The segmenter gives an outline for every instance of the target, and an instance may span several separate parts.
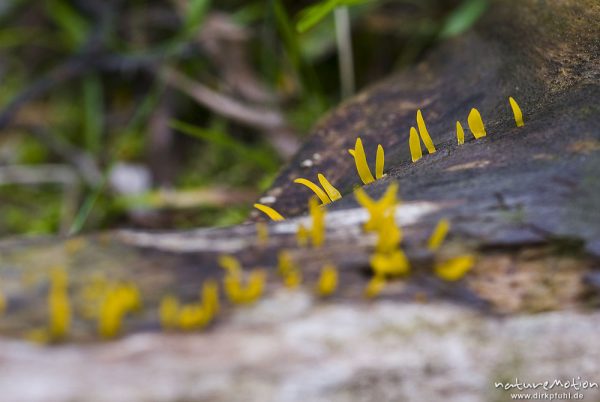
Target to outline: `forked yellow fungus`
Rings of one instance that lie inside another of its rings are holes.
[[[259,222],[257,223],[256,224],[256,229],[258,244],[262,246],[264,246],[268,245],[269,239],[269,232],[268,225],[264,222]]]
[[[101,336],[105,338],[113,338],[120,332],[123,320],[128,313],[141,309],[141,298],[138,288],[132,283],[116,284],[108,291],[100,308],[98,320],[98,331]]]
[[[446,219],[441,219],[437,224],[432,234],[429,239],[428,243],[428,247],[430,251],[437,251],[445,239],[450,228],[450,222]]]
[[[435,153],[436,151],[435,147],[426,127],[420,108],[417,112],[416,118],[420,136],[424,144],[427,149],[429,154]]]
[[[400,228],[396,222],[393,213],[385,218],[383,225],[377,231],[378,237],[376,245],[376,252],[381,253],[386,253],[393,252],[399,245],[402,240],[402,233]]]
[[[458,145],[460,145],[464,144],[464,140],[465,138],[464,134],[464,130],[460,122],[458,120],[456,123],[456,133]]]
[[[50,319],[48,336],[53,340],[61,340],[67,336],[71,323],[71,306],[68,293],[68,280],[67,273],[61,269],[54,269],[50,275],[50,288],[48,296],[48,303]]]
[[[364,231],[378,231],[385,223],[386,218],[394,214],[395,212],[395,207],[398,202],[396,196],[398,188],[398,184],[394,182],[390,184],[382,197],[377,201],[370,198],[366,192],[361,188],[356,189],[354,194],[357,201],[363,208],[367,209],[369,214],[369,218],[364,226]]]
[[[357,137],[355,144],[355,148],[348,150],[354,159],[358,174],[364,184],[368,184],[374,182],[375,180],[367,163],[366,156],[362,142],[361,138]]]
[[[274,209],[268,206],[262,204],[256,203],[255,202],[254,207],[255,208],[264,213],[270,218],[274,221],[281,221],[285,219],[285,218]]]
[[[374,275],[370,280],[364,290],[364,296],[367,298],[374,298],[378,296],[385,287],[386,283],[385,277],[380,275]]]
[[[283,279],[285,286],[289,288],[295,288],[301,284],[302,280],[302,273],[297,265],[293,261],[291,256],[289,252],[283,249],[278,255],[278,272]]]
[[[224,278],[224,287],[227,298],[232,302],[236,304],[249,304],[254,302],[262,295],[266,279],[266,272],[262,270],[256,270],[250,273],[245,281],[239,261],[234,256],[223,256],[219,258],[219,263],[227,272]]]
[[[250,304],[259,299],[263,292],[266,279],[266,272],[261,270],[257,270],[249,273],[247,279],[244,284],[241,276],[227,274],[224,279],[224,283],[225,293],[229,300],[235,304]]]
[[[211,317],[207,311],[199,304],[193,303],[191,304],[187,304],[182,306],[178,313],[177,321],[178,325],[181,330],[188,331],[204,327],[210,322]]]
[[[404,253],[400,248],[394,251],[386,253],[380,253],[376,252],[370,259],[370,263],[373,270],[377,276],[390,277],[402,276],[408,274],[410,269],[410,264]]]
[[[411,127],[410,132],[409,141],[409,145],[411,156],[412,162],[415,162],[422,158],[422,153],[421,142],[418,135],[417,130],[413,127]]]
[[[518,104],[513,97],[509,97],[509,102],[514,116],[515,122],[517,127],[521,127],[524,126],[523,117],[522,112]]]
[[[478,110],[474,108],[472,108],[468,116],[468,124],[469,128],[476,139],[478,139],[486,136],[486,132],[484,127],[484,123]]]
[[[316,184],[309,180],[304,178],[298,178],[294,180],[294,183],[301,184],[307,187],[313,191],[321,201],[324,205],[329,203],[332,201],[331,200],[328,194]]]
[[[455,257],[436,264],[435,268],[435,272],[438,277],[447,281],[455,281],[461,279],[473,266],[475,262],[475,257],[472,255],[460,255],[462,256]]]
[[[171,329],[178,328],[187,331],[202,328],[212,321],[219,310],[219,301],[218,286],[215,280],[207,280],[203,285],[202,292],[200,296],[200,302],[187,304],[180,306],[179,301],[174,296],[165,296],[161,301],[159,309],[159,314],[162,327],[166,329]]]
[[[317,285],[316,290],[319,296],[324,297],[330,296],[332,294],[336,291],[338,284],[338,274],[337,270],[335,266],[331,264],[326,264],[321,270]]]

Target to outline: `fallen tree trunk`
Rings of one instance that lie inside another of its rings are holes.
[[[598,382],[598,342],[591,334],[599,322],[600,198],[600,6],[594,0],[538,3],[534,1],[496,1],[474,31],[448,42],[431,53],[421,65],[394,76],[351,99],[322,120],[312,136],[262,199],[289,219],[269,225],[269,244],[259,241],[253,223],[231,228],[160,234],[122,231],[65,240],[6,241],[0,244],[0,274],[9,305],[0,325],[4,339],[0,348],[0,392],[9,400],[261,400],[487,400],[505,396],[493,383],[517,377],[536,381],[575,376]],[[348,151],[360,135],[371,161],[378,143],[386,149],[386,176],[363,188],[373,197],[379,197],[392,182],[399,182],[402,201],[395,215],[403,230],[403,247],[411,262],[412,272],[406,279],[389,283],[377,301],[366,302],[362,294],[371,275],[369,265],[375,239],[361,231],[368,214],[357,205],[351,191],[360,181]],[[164,294],[175,294],[183,300],[194,300],[205,279],[223,277],[216,260],[223,254],[237,255],[245,268],[262,267],[270,272],[265,298],[250,308],[226,306],[205,335],[161,334],[157,307]],[[77,309],[86,302],[80,291],[99,274],[116,281],[134,281],[142,293],[144,309],[124,322],[124,339],[105,345],[97,345],[96,324]],[[65,346],[35,348],[19,340],[47,324],[47,271],[57,265],[69,272],[75,320]],[[298,247],[295,238],[299,223],[311,224],[304,214],[310,193],[292,181],[300,176],[314,180],[321,171],[345,196],[328,207],[327,238],[323,248]],[[444,282],[431,273],[438,256],[426,249],[426,240],[441,217],[451,221],[450,239],[440,253],[451,255],[467,252],[477,254],[477,264],[461,282]],[[420,108],[438,151],[412,164],[408,146],[408,133]],[[285,291],[276,273],[277,254],[286,249],[303,270],[305,290]],[[330,261],[339,268],[339,290],[325,305],[311,295],[322,266]],[[455,122],[464,123],[472,106],[481,112],[488,135],[476,141],[467,129],[465,145],[456,145]],[[507,97],[516,98],[524,113],[525,127],[516,127]],[[147,380],[158,372],[160,378],[148,384]],[[43,394],[30,384],[44,385]]]

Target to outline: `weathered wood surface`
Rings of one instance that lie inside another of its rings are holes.
[[[357,95],[323,119],[308,142],[281,175],[266,196],[275,198],[274,207],[288,218],[304,214],[309,190],[291,182],[295,177],[315,178],[320,171],[346,196],[329,207],[327,244],[319,250],[297,248],[294,233],[300,218],[270,225],[271,241],[267,247],[257,244],[254,225],[179,233],[153,234],[123,231],[71,239],[8,240],[0,243],[0,275],[9,310],[0,319],[0,394],[12,401],[63,400],[258,400],[452,400],[499,400],[506,396],[493,389],[493,382],[518,376],[538,380],[577,376],[599,381],[598,342],[592,333],[600,321],[598,310],[600,290],[600,5],[595,0],[551,2],[529,1],[497,1],[474,30],[435,49],[423,63]],[[242,309],[227,307],[205,334],[160,334],[156,310],[160,297],[170,292],[188,300],[196,297],[203,279],[222,275],[215,261],[223,252],[238,255],[246,267],[264,267],[274,274],[277,251],[287,248],[304,269],[306,286],[298,292],[285,291],[276,275],[270,274],[266,298],[256,306]],[[124,340],[98,345],[94,322],[77,318],[67,345],[48,347],[33,346],[20,340],[32,329],[46,325],[47,269],[59,265],[69,270],[76,305],[78,287],[100,272],[113,279],[134,280],[143,292],[144,312],[127,320]],[[366,213],[358,208],[350,190],[360,182],[347,150],[360,134],[372,161],[378,142],[385,146],[387,176],[364,189],[378,197],[392,180],[399,182],[403,203],[396,214],[406,237],[403,246],[412,261],[413,273],[407,280],[392,283],[377,302],[365,302],[360,295],[369,276],[368,261],[374,239],[360,232]],[[432,256],[424,248],[425,241],[439,217],[449,218],[454,228],[442,253],[477,252],[479,262],[462,282],[448,284],[431,275]],[[413,165],[408,154],[407,137],[420,107],[438,151]],[[327,303],[316,302],[310,291],[321,265],[330,260],[340,268],[340,292]],[[471,106],[480,109],[489,136],[456,147],[454,126],[457,119],[464,125]],[[526,126],[516,129],[507,98],[515,96],[524,112]]]

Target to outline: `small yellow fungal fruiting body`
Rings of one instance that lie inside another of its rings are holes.
[[[0,315],[4,314],[4,311],[5,313],[7,307],[7,303],[6,298],[2,291],[0,291]]]
[[[130,283],[116,285],[108,291],[100,308],[98,320],[98,331],[101,336],[105,338],[114,338],[120,331],[122,326],[122,322],[125,316],[130,312],[141,309],[141,298],[138,290],[136,286]]]
[[[66,272],[60,269],[56,269],[51,272],[51,281],[48,299],[48,303],[50,316],[49,337],[53,340],[62,340],[68,333],[71,322],[71,307],[68,292],[68,280]]]
[[[299,223],[296,236],[297,243],[299,247],[304,247],[308,245],[309,237],[309,232],[306,228],[306,227]]]
[[[210,320],[219,312],[220,308],[218,285],[215,280],[208,280],[204,282],[203,287],[201,299],[202,301],[202,307],[207,314]]]
[[[249,274],[246,286],[243,286],[241,277],[236,275],[227,275],[224,279],[225,292],[230,301],[236,304],[250,304],[254,302],[262,295],[266,278],[266,273],[263,271],[254,271]]]
[[[219,257],[218,263],[221,267],[226,270],[228,275],[242,275],[242,270],[241,265],[238,260],[234,257],[229,255],[223,255]]]
[[[395,251],[387,253],[375,253],[371,258],[370,263],[372,268],[376,275],[385,277],[392,276],[402,276],[408,274],[410,269],[410,265],[403,251],[399,249],[395,250]]]
[[[367,163],[366,156],[362,142],[359,136],[356,141],[354,150],[349,150],[349,152],[354,158],[357,171],[361,179],[364,184],[369,184],[375,181],[375,180]]]
[[[384,150],[382,146],[379,144],[377,148],[376,157],[376,171],[375,178],[378,179],[382,178],[383,176],[385,160]]]
[[[210,318],[206,311],[203,309],[201,305],[195,304],[188,304],[181,307],[179,312],[177,321],[179,328],[185,331],[189,331],[197,328],[201,328],[205,326],[210,320]]]
[[[441,219],[437,224],[432,234],[429,239],[428,243],[428,247],[430,251],[437,251],[445,239],[450,228],[450,222],[446,219]]]
[[[288,251],[282,250],[278,256],[278,272],[283,278],[285,286],[289,288],[295,288],[301,284],[302,280],[302,274],[299,268],[293,261]]]
[[[281,221],[285,219],[285,218],[274,209],[268,206],[262,204],[256,203],[255,202],[254,207],[264,213],[270,218],[274,221]]]
[[[248,304],[257,300],[262,294],[266,280],[266,275],[265,271],[259,270],[254,271],[249,274],[246,285],[243,285],[243,276],[240,263],[234,256],[220,256],[219,263],[227,272],[223,280],[224,284],[225,293],[229,300],[236,304]]]
[[[464,134],[464,130],[460,122],[458,120],[456,123],[456,132],[458,145],[460,145],[464,144],[464,140],[465,138]]]
[[[512,109],[515,121],[517,127],[520,127],[524,126],[523,117],[522,112],[518,104],[513,97],[509,97],[509,102]]]
[[[385,277],[378,275],[374,275],[368,283],[364,290],[364,296],[367,298],[373,298],[378,296],[385,287],[386,283]]]
[[[478,139],[486,136],[486,132],[484,127],[484,123],[478,110],[474,108],[472,108],[468,116],[468,122],[469,128],[476,139]]]
[[[337,288],[338,284],[338,275],[337,270],[335,266],[331,264],[326,264],[321,270],[316,290],[319,296],[325,297],[329,296],[334,293]]]
[[[355,192],[355,197],[358,203],[369,212],[369,218],[364,226],[364,231],[379,231],[386,223],[387,217],[395,215],[395,207],[398,202],[396,196],[399,184],[395,183],[390,184],[382,197],[376,201],[369,197],[367,193],[362,188],[358,188]]]
[[[416,118],[420,136],[427,149],[429,154],[435,153],[436,151],[435,147],[426,127],[422,114],[420,108],[417,112]]]
[[[160,303],[159,311],[159,315],[161,326],[165,329],[171,329],[177,327],[177,320],[179,308],[179,303],[176,297],[169,295],[163,297]]]
[[[409,145],[411,156],[412,162],[415,162],[422,158],[422,152],[420,140],[417,131],[414,127],[411,127],[410,132],[409,141]]]
[[[399,245],[402,240],[402,233],[395,220],[394,215],[390,215],[385,218],[384,223],[378,231],[378,239],[376,245],[376,251],[379,253],[388,253],[394,251]]]
[[[326,209],[320,207],[314,198],[309,199],[309,213],[312,219],[312,226],[310,232],[312,242],[313,246],[318,248],[322,246],[325,240],[325,221]]]
[[[304,185],[313,191],[321,201],[323,204],[327,204],[331,202],[331,200],[327,194],[327,193],[314,183],[304,178],[299,178],[294,180],[294,183],[300,184]]]
[[[321,185],[327,194],[331,201],[335,201],[338,200],[342,198],[341,194],[326,178],[323,174],[319,173],[318,174],[318,179]]]
[[[264,222],[258,222],[255,227],[256,227],[257,238],[258,242],[259,245],[264,246],[268,245],[269,239],[269,230],[268,225]]]
[[[475,257],[472,255],[463,255],[438,263],[435,267],[435,271],[436,275],[443,279],[447,281],[455,281],[461,279],[473,266],[475,262]]]

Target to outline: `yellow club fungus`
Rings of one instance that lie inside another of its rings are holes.
[[[327,204],[331,202],[331,200],[326,192],[317,185],[311,181],[307,179],[303,178],[299,178],[294,180],[294,183],[301,184],[307,187],[313,191],[321,201],[323,205],[324,204]]]
[[[376,157],[376,167],[375,172],[376,170],[375,178],[378,179],[382,178],[384,174],[385,156],[383,147],[379,144],[377,148]]]
[[[51,272],[50,281],[50,288],[48,296],[48,305],[50,318],[48,336],[53,340],[60,340],[67,336],[71,323],[71,306],[68,293],[68,280],[67,273],[61,269],[55,269]]]
[[[7,308],[7,301],[5,296],[3,292],[0,289],[0,315],[4,314]]]
[[[266,279],[266,272],[261,270],[257,270],[250,273],[244,282],[244,276],[242,272],[240,263],[237,259],[231,256],[222,256],[219,260],[220,265],[227,271],[224,280],[224,287],[227,298],[232,302],[236,304],[249,304],[254,302],[262,295]]]
[[[128,283],[115,285],[108,291],[100,308],[98,320],[98,332],[104,338],[113,338],[120,332],[123,320],[126,315],[131,312],[140,310],[142,306],[141,297],[138,289],[134,284]]]
[[[302,280],[302,273],[298,266],[294,263],[291,256],[289,252],[283,249],[278,255],[278,272],[283,279],[285,286],[289,288],[296,288],[301,284]]]
[[[426,127],[420,108],[417,112],[416,118],[420,136],[427,149],[429,154],[435,153],[436,151],[435,147]]]
[[[177,321],[179,308],[179,304],[178,299],[171,295],[167,295],[162,298],[160,303],[159,310],[159,316],[160,322],[162,327],[166,329],[174,329],[177,325]]]
[[[221,267],[226,270],[227,274],[232,275],[242,275],[242,270],[240,262],[234,257],[229,255],[224,255],[220,256],[218,262]]]
[[[220,311],[220,306],[218,286],[217,282],[214,280],[206,280],[203,285],[201,300],[202,300],[202,306],[209,316],[210,320]]]
[[[374,275],[370,280],[364,290],[364,296],[367,298],[373,298],[378,296],[385,287],[386,283],[385,277],[380,275]]]
[[[371,257],[370,262],[372,268],[376,275],[385,277],[392,276],[402,276],[408,274],[410,269],[410,265],[403,251],[399,249],[386,253],[376,253]]]
[[[262,295],[266,278],[266,271],[258,270],[250,273],[245,284],[243,282],[241,276],[227,275],[224,280],[225,293],[230,301],[236,304],[250,304],[256,301]]]
[[[304,247],[308,245],[309,237],[309,232],[307,228],[303,225],[299,223],[297,231],[296,236],[297,243],[299,247]]]
[[[204,283],[200,298],[200,302],[187,304],[180,306],[179,301],[174,296],[165,296],[161,301],[159,309],[159,313],[161,324],[165,329],[170,329],[179,328],[186,331],[202,328],[212,321],[219,310],[219,296],[217,283],[213,280],[208,280]]]
[[[450,222],[446,219],[441,219],[437,224],[433,232],[428,241],[428,246],[429,250],[434,251],[438,250],[441,245],[445,239],[450,228]]]
[[[422,158],[422,154],[421,143],[417,131],[414,127],[411,127],[410,132],[409,141],[409,145],[411,156],[412,162],[415,162]]]
[[[484,127],[484,123],[478,110],[474,108],[472,108],[468,116],[468,124],[469,128],[476,139],[478,139],[486,136],[486,132]]]
[[[323,174],[319,173],[318,175],[318,179],[321,185],[327,194],[331,201],[335,201],[342,198],[341,194],[326,178]]]
[[[367,163],[366,156],[362,142],[359,136],[356,140],[354,149],[350,149],[349,152],[354,158],[358,174],[364,184],[368,184],[374,182],[375,180]]]
[[[268,225],[264,222],[259,222],[257,223],[256,224],[256,229],[258,244],[262,246],[264,246],[268,245],[269,239],[269,230]]]
[[[330,296],[336,291],[338,284],[338,274],[337,270],[335,266],[331,264],[326,264],[321,270],[317,285],[316,290],[319,296],[324,297]]]
[[[376,245],[376,251],[379,253],[388,253],[394,251],[398,246],[402,240],[402,234],[401,230],[397,224],[393,214],[386,217],[383,224],[377,232],[378,238]]]
[[[312,243],[314,247],[321,247],[325,240],[325,221],[326,209],[319,206],[314,198],[309,199],[309,213],[312,219],[312,226],[310,232]]]
[[[456,133],[458,145],[460,145],[464,144],[464,140],[465,138],[464,134],[464,130],[460,122],[458,120],[456,123]]]
[[[398,183],[391,183],[388,187],[385,193],[380,199],[376,201],[369,197],[367,193],[362,188],[358,188],[355,192],[355,198],[360,205],[367,210],[369,214],[369,218],[364,226],[364,231],[378,231],[385,223],[387,217],[395,215],[395,207],[398,202],[396,196],[398,188]]]
[[[435,272],[437,276],[447,281],[455,281],[461,279],[473,266],[475,262],[475,257],[472,255],[460,255],[462,256],[455,257],[436,264],[435,268]]]
[[[518,104],[513,97],[509,97],[509,102],[514,116],[515,122],[517,127],[521,127],[524,126],[523,117],[522,112]]]
[[[193,303],[191,304],[187,304],[182,306],[178,313],[177,321],[177,325],[181,330],[188,331],[204,327],[209,323],[211,318],[209,314],[200,304]]]
[[[285,218],[274,209],[268,206],[261,204],[257,203],[255,204],[254,205],[254,209],[255,208],[266,214],[266,215],[274,221],[281,221],[285,219]]]

